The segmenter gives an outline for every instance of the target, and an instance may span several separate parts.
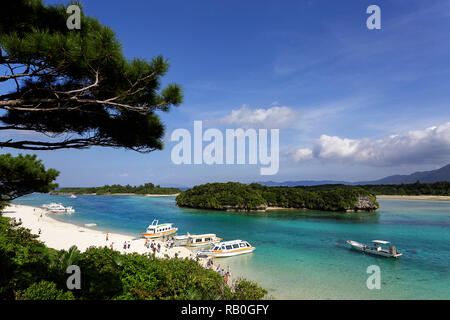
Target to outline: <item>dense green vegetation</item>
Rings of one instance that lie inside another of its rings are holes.
[[[379,207],[375,197],[372,193],[359,187],[345,186],[291,187],[269,187],[254,183],[249,185],[232,182],[226,183],[212,183],[196,186],[186,191],[181,192],[176,199],[178,205],[186,207],[211,209],[226,210],[251,210],[264,209],[268,207],[299,208],[332,211],[361,210],[372,211]],[[361,199],[365,200],[366,207],[360,203]]]
[[[63,188],[53,191],[52,194],[95,194],[99,195],[112,194],[126,193],[142,195],[145,194],[175,194],[181,192],[181,190],[174,188],[169,188],[157,186],[151,183],[147,183],[139,186],[132,186],[128,185],[124,186],[116,184],[111,186],[107,185],[100,187],[74,188]]]
[[[27,194],[35,192],[41,192],[46,193],[58,186],[58,185],[53,182],[59,174],[58,170],[52,169],[46,170],[41,161],[37,159],[36,155],[19,155],[14,157],[10,154],[2,154],[0,157],[0,200],[8,201]]]
[[[226,285],[222,277],[212,270],[206,270],[198,262],[188,259],[160,259],[151,255],[123,254],[105,247],[101,248],[92,247],[82,253],[74,246],[67,251],[48,248],[26,229],[17,224],[12,225],[10,219],[0,215],[0,300],[24,299],[43,300],[104,299],[122,299],[126,300],[139,299],[262,299],[268,292],[255,283],[239,278],[232,289]],[[68,290],[66,286],[67,277],[66,268],[73,264],[79,266],[81,271],[81,289]]]
[[[376,185],[362,185],[361,187],[377,195],[433,195],[450,196],[450,182],[423,183],[417,182],[413,184],[398,184]]]
[[[165,126],[159,115],[182,103],[183,96],[181,87],[164,77],[169,70],[169,61],[159,55],[149,60],[140,58],[129,59],[123,54],[122,45],[111,28],[102,24],[94,17],[86,15],[81,4],[77,2],[80,8],[80,28],[70,30],[67,25],[67,4],[47,5],[41,0],[2,1],[0,13],[0,83],[8,83],[0,95],[0,130],[31,131],[41,133],[30,140],[23,140],[7,133],[0,136],[0,147],[5,147],[32,150],[51,150],[69,148],[81,149],[96,146],[122,148],[143,152],[149,152],[162,149]],[[149,52],[139,52],[140,56],[150,56]]]

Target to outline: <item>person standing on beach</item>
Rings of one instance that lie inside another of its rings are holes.
[[[127,249],[127,242],[125,241],[124,240],[123,249]]]
[[[106,240],[107,242],[109,238],[109,234],[107,232],[106,236]]]
[[[110,249],[113,249],[113,246],[114,242],[111,242],[110,247]]]
[[[127,248],[130,249],[131,244],[129,240],[128,243]]]

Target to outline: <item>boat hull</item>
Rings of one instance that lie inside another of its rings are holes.
[[[350,240],[346,242],[351,245],[352,249],[362,252],[374,255],[386,257],[397,258],[403,255],[402,254],[402,253],[393,254],[382,250],[377,250],[373,248],[357,242]]]
[[[148,233],[142,233],[140,234],[146,238],[157,238],[170,235],[176,233],[178,230],[178,228],[176,228],[162,232],[152,234]]]
[[[227,257],[239,255],[243,254],[252,253],[255,249],[255,247],[249,247],[251,248],[238,249],[230,251],[222,252],[214,252],[210,251],[209,255],[210,255],[216,258]]]
[[[214,244],[218,243],[223,240],[220,238],[219,238],[212,240],[208,241],[192,243],[186,242],[186,246],[191,247],[200,247]]]

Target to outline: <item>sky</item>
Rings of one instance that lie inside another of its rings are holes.
[[[171,62],[171,67],[163,82],[180,84],[184,91],[184,102],[167,113],[159,114],[166,127],[165,150],[142,154],[127,150],[96,147],[85,150],[34,151],[46,166],[61,171],[57,181],[62,186],[95,186],[115,183],[136,185],[149,182],[166,186],[190,186],[208,182],[241,181],[332,180],[361,181],[374,180],[389,175],[436,169],[450,162],[450,35],[448,28],[450,21],[450,1],[391,0],[289,1],[131,0],[122,1],[83,0],[86,15],[97,17],[102,24],[112,27],[121,43],[125,57],[150,59],[160,53]],[[180,127],[192,132],[195,120],[202,121],[205,128],[216,128],[222,131],[239,128],[279,129],[280,165],[276,175],[260,175],[260,165],[174,164],[170,153],[177,143],[170,140],[171,133]],[[366,25],[368,6],[374,4],[381,8],[381,29],[369,30]],[[22,137],[16,132],[2,132],[0,139]],[[22,150],[3,149],[1,153],[30,153]],[[47,4],[67,2],[47,0]],[[8,90],[7,85],[2,85],[1,91]]]

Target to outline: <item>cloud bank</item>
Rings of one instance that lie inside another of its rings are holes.
[[[411,131],[401,134],[387,136],[377,140],[369,139],[355,139],[343,138],[336,136],[321,135],[312,148],[304,148],[295,150],[290,153],[291,159],[295,162],[306,161],[312,159],[321,159],[373,165],[393,165],[441,162],[450,159],[450,121],[442,125],[430,127],[424,130],[419,130]]]
[[[246,128],[250,127],[257,128],[286,128],[294,122],[297,116],[297,112],[291,108],[286,106],[274,106],[266,109],[262,108],[254,109],[249,108],[248,105],[243,105],[240,109],[234,110],[229,114],[214,121],[223,124],[240,126]]]

